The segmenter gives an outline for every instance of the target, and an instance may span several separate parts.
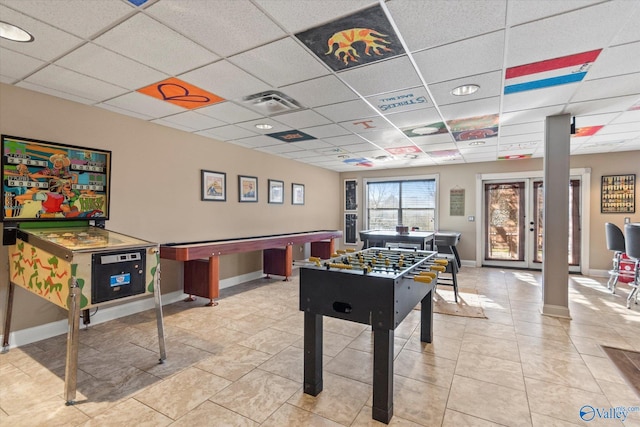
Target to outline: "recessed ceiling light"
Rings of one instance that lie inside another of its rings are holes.
[[[256,124],[255,127],[262,130],[268,130],[273,128],[273,126],[269,124]]]
[[[469,146],[475,146],[484,145],[485,143],[485,141],[473,141],[469,143]]]
[[[3,38],[14,41],[23,42],[30,42],[34,40],[34,38],[31,34],[24,30],[12,24],[0,21],[0,37]]]
[[[470,95],[476,92],[481,87],[478,85],[473,84],[470,84],[466,85],[462,85],[455,88],[451,91],[452,94],[456,96],[463,96]]]

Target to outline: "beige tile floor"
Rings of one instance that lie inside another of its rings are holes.
[[[64,406],[65,335],[10,350],[0,356],[0,426],[354,426],[383,425],[371,419],[372,391],[372,339],[369,327],[335,319],[324,318],[324,390],[316,398],[303,394],[303,315],[298,309],[298,276],[289,281],[262,279],[223,291],[217,307],[203,307],[205,300],[167,305],[164,310],[168,360],[158,365],[157,333],[153,310],[81,330],[77,405]],[[413,311],[395,331],[394,417],[389,425],[400,426],[640,426],[640,412],[629,414],[624,424],[616,419],[597,418],[587,423],[580,420],[579,411],[585,404],[602,410],[614,407],[640,407],[640,397],[635,395],[600,348],[600,344],[640,351],[640,306],[625,309],[626,285],[620,285],[617,296],[607,292],[604,279],[570,275],[570,321],[539,315],[541,295],[540,272],[463,267],[459,277],[461,287],[475,287],[482,300],[487,319],[435,315],[433,344],[419,342],[419,311]]]

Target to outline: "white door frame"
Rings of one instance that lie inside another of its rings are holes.
[[[483,247],[484,241],[482,237],[483,235],[484,212],[483,205],[484,194],[483,181],[490,180],[499,180],[520,179],[537,178],[545,176],[543,171],[526,171],[520,172],[481,174],[476,174],[476,262],[476,266],[482,266]],[[590,227],[590,204],[591,168],[572,168],[570,171],[570,176],[580,176],[581,182],[581,204],[580,208],[581,214],[581,251],[580,274],[588,275],[590,262],[589,255]]]

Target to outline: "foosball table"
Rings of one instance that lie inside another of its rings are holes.
[[[312,257],[300,267],[300,310],[304,312],[304,393],[317,396],[323,389],[322,367],[323,316],[327,316],[371,325],[374,338],[373,405],[372,418],[387,424],[393,415],[393,364],[394,330],[417,305],[421,302],[421,324],[420,341],[431,342],[433,331],[433,303],[432,292],[437,281],[437,273],[444,270],[447,261],[436,259],[436,252],[430,251],[379,248],[375,247],[359,251],[336,253],[327,261]]]

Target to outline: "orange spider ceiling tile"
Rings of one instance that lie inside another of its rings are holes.
[[[177,105],[187,109],[194,109],[217,103],[225,100],[225,99],[199,88],[195,86],[172,77],[163,81],[155,83],[144,88],[138,89],[138,92],[148,95],[157,99]]]

